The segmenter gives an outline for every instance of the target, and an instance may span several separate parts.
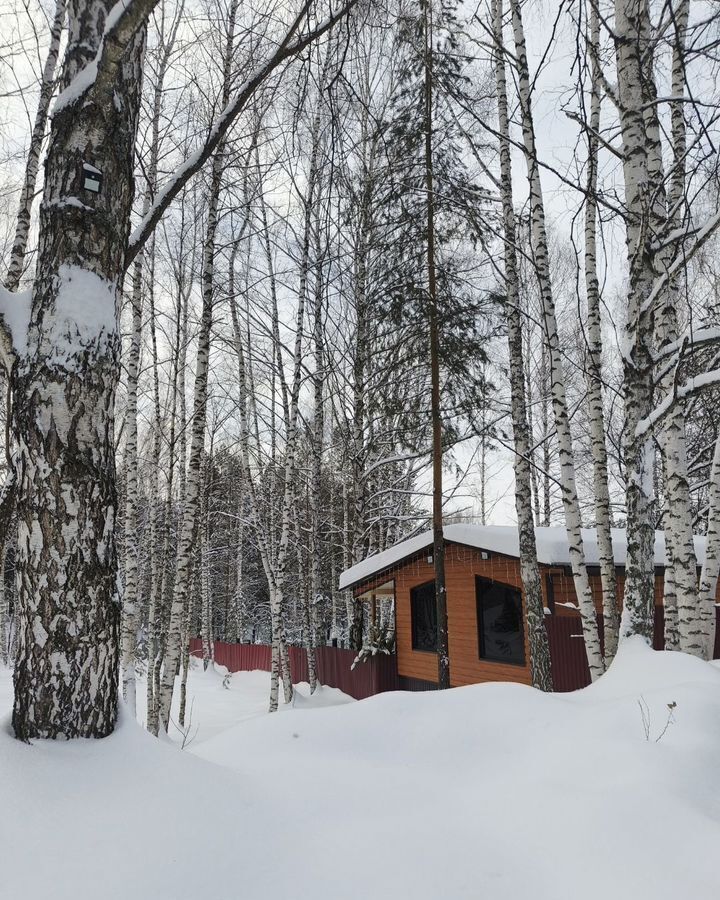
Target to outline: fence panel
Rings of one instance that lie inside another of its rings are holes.
[[[424,689],[422,684],[413,685],[402,683],[397,673],[397,664],[395,655],[381,654],[351,669],[355,656],[355,651],[326,646],[316,648],[316,671],[321,684],[337,688],[359,700],[381,692],[404,689]],[[550,646],[554,687],[557,692],[573,691],[591,684],[585,651],[580,617],[576,615],[546,616],[545,622]],[[232,672],[258,670],[271,671],[271,649],[269,645],[215,643],[215,660]],[[304,648],[290,646],[289,653],[293,682],[308,681],[307,657]],[[664,620],[662,607],[655,607],[654,647],[659,650],[664,648]],[[720,606],[716,611],[717,623],[714,653],[714,659],[720,659]],[[196,638],[190,641],[190,653],[202,658],[202,641]],[[602,641],[602,617],[598,615],[598,624]]]
[[[358,700],[386,691],[400,689],[395,656],[383,654],[351,668],[356,655],[355,651],[325,646],[316,648],[316,672],[321,684],[337,688]],[[225,666],[230,672],[260,670],[269,672],[271,667],[271,649],[269,645],[246,644],[230,644],[217,641],[214,645],[214,658],[217,663]],[[293,682],[308,681],[307,655],[302,647],[289,646],[289,654]],[[194,638],[190,642],[190,654],[202,658],[202,640]]]

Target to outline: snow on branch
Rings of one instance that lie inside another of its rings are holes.
[[[295,56],[315,40],[331,29],[339,20],[348,15],[359,0],[347,0],[340,9],[304,35],[292,41],[310,5],[307,1],[283,39],[269,58],[259,65],[239,89],[235,96],[222,111],[209,133],[204,145],[185,160],[173,177],[160,189],[152,206],[130,237],[125,262],[126,268],[130,265],[158,223],[167,208],[190,178],[201,169],[223,139],[258,87],[285,61]]]
[[[695,330],[696,331],[689,330],[679,339],[669,344],[656,353],[654,357],[656,362],[679,353],[684,353],[689,349],[691,350],[700,346],[720,342],[720,328],[715,327]]]
[[[683,384],[678,386],[660,402],[650,414],[639,422],[636,428],[635,434],[637,438],[643,437],[665,416],[676,402],[709,387],[720,384],[720,369],[716,369],[690,378]]]
[[[687,252],[679,254],[665,272],[658,278],[649,294],[642,303],[640,310],[641,315],[648,312],[653,306],[661,293],[674,277],[701,248],[717,229],[720,225],[720,209],[697,232],[697,238],[694,244]]]

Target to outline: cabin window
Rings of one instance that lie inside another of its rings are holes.
[[[479,655],[481,659],[519,665],[524,665],[525,661],[522,603],[521,593],[513,587],[477,577],[476,582],[477,612],[479,636]]]
[[[410,595],[411,605],[412,650],[436,652],[437,648],[437,612],[435,594],[435,582],[431,581],[411,589]]]

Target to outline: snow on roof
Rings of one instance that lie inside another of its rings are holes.
[[[483,526],[471,524],[456,524],[444,526],[444,536],[446,541],[513,557],[519,557],[519,542],[517,526]],[[406,558],[432,546],[433,540],[432,531],[428,531],[398,543],[384,551],[369,557],[341,573],[338,586],[342,590],[391,568]],[[570,565],[569,548],[566,529],[562,527],[537,527],[535,531],[538,563],[549,565]],[[600,563],[595,529],[582,529],[586,564],[593,566]],[[627,551],[626,533],[624,529],[612,529],[612,538],[614,559],[617,566],[625,566]],[[655,532],[654,556],[655,566],[663,567],[666,563],[664,532]],[[695,548],[699,566],[704,562],[705,537],[695,536]]]

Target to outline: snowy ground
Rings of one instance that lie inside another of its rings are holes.
[[[178,715],[180,695],[179,684],[174,693],[169,736],[172,742],[193,752],[205,741],[248,719],[267,716],[269,701],[269,674],[263,671],[241,672],[230,674],[221,666],[203,671],[200,661],[190,660],[194,667],[190,674],[186,707],[185,727],[180,728]],[[337,688],[320,686],[312,696],[307,682],[295,685],[292,704],[280,703],[280,711],[287,712],[318,708],[356,702]],[[143,699],[138,704],[138,719],[144,725],[146,719],[145,698],[145,680],[138,681],[138,697]]]
[[[182,900],[186,898],[354,900],[358,898],[536,900],[661,900],[680,897],[715,900],[720,896],[720,669],[682,655],[652,652],[634,643],[598,684],[574,695],[546,696],[520,685],[500,684],[465,687],[441,694],[387,694],[365,701],[312,708],[344,699],[335,692],[310,700],[300,697],[295,708],[274,716],[264,715],[268,675],[235,675],[227,691],[219,674],[197,672],[193,678],[195,738],[186,751],[151,738],[124,715],[117,733],[104,741],[21,745],[10,737],[6,718],[0,737],[0,898]],[[0,673],[0,705],[10,708],[9,675]],[[649,740],[638,700],[646,704]],[[674,721],[665,729],[672,702]]]

